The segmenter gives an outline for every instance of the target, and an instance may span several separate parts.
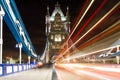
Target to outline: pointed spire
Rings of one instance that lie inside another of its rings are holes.
[[[49,15],[49,7],[47,5],[47,15]]]
[[[69,7],[67,5],[67,9],[66,16],[69,16]]]
[[[60,7],[60,5],[57,1],[57,4],[55,4],[55,7]]]
[[[67,5],[67,10],[68,12],[69,8]]]

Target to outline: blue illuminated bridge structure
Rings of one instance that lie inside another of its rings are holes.
[[[0,0],[0,80],[120,80],[120,1],[118,0],[85,0],[85,1],[82,8],[81,9],[77,18],[70,30],[70,33],[67,34],[67,37],[63,43],[60,50],[58,52],[59,55],[55,56],[55,57],[51,64],[45,64],[45,66],[41,60],[44,60],[48,49],[48,44],[46,43],[45,51],[44,51],[42,57],[38,56],[38,54],[35,50],[33,45],[30,39],[27,31],[19,13],[19,11],[16,4],[14,0]],[[18,44],[17,43],[16,47],[19,47],[19,63],[15,64],[12,64],[2,63],[3,53],[2,49],[3,45],[3,20],[4,20]],[[22,54],[21,56],[22,49],[28,56],[28,63],[21,63]],[[42,59],[39,61],[34,61],[34,64],[30,62],[31,57],[35,59]],[[48,7],[47,10],[49,10]],[[64,16],[64,14],[61,15]],[[65,46],[67,45],[68,47]]]

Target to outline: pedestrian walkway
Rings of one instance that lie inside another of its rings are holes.
[[[34,69],[26,71],[20,72],[13,74],[8,75],[1,77],[0,76],[0,80],[51,80],[52,78],[52,68],[42,68],[38,69]]]

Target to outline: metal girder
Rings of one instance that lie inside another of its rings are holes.
[[[12,33],[15,39],[18,43],[22,43],[23,47],[22,48],[27,55],[31,56],[36,58],[37,56],[36,52],[34,48],[27,32],[21,18],[16,5],[14,1],[15,0],[0,0],[0,3],[3,8],[5,12],[5,14],[4,19],[8,27]]]

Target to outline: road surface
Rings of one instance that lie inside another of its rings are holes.
[[[0,76],[0,80],[120,80],[120,65],[115,65],[109,64],[111,65],[97,64],[57,64],[53,67],[47,68],[44,67],[39,69],[34,69],[26,71],[20,72],[13,74],[8,75],[1,77]]]
[[[56,65],[56,68],[57,74],[60,80],[120,80],[120,75],[119,77],[120,73],[120,66],[118,67],[119,66],[115,67],[113,64],[111,68],[111,66],[95,65],[95,63],[93,67],[93,65],[87,65],[73,64],[63,64],[61,65]]]

